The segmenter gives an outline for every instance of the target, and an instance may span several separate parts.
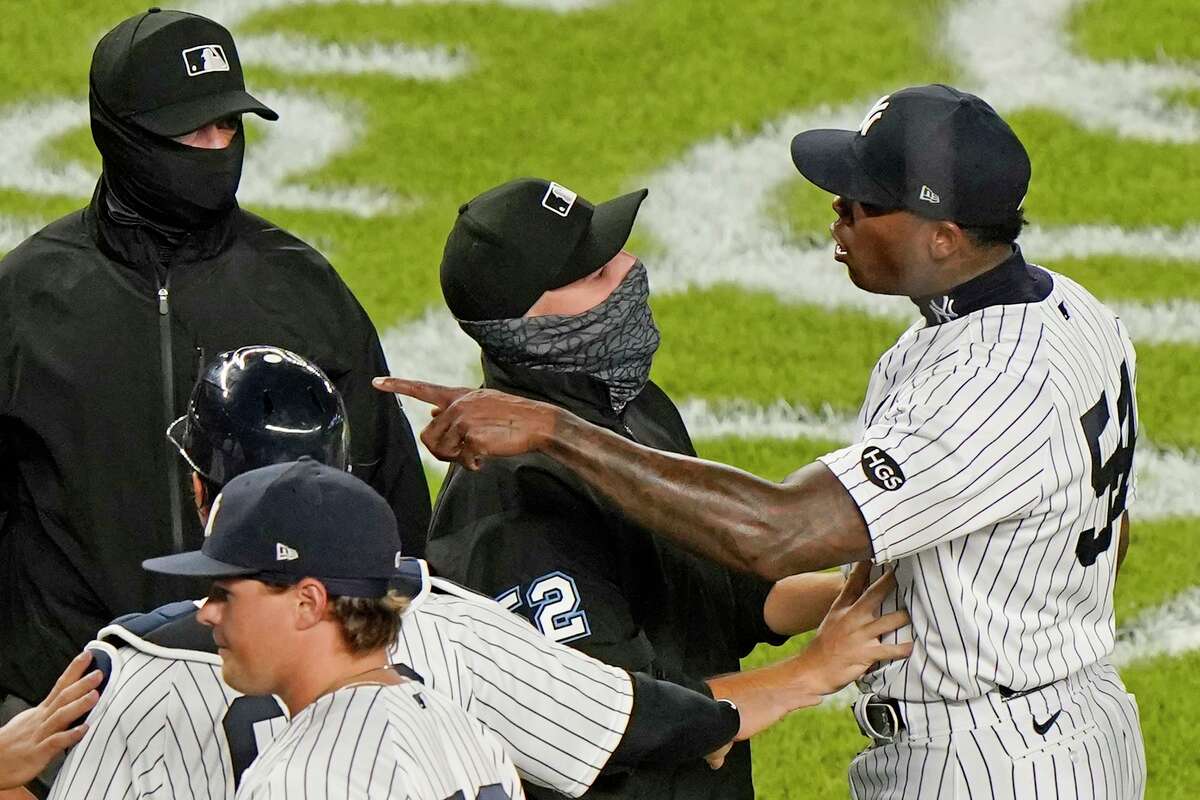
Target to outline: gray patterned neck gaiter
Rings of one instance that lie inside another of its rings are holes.
[[[639,259],[607,299],[578,315],[552,315],[481,321],[458,321],[463,330],[477,342],[488,356],[505,364],[564,373],[587,373],[608,386],[611,407],[618,413],[643,389],[648,379],[653,356],[659,346],[660,336],[648,304],[649,287],[646,269]]]

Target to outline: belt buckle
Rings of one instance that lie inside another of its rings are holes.
[[[891,744],[897,741],[905,725],[894,703],[880,699],[873,693],[864,695],[856,700],[853,708],[854,716],[863,735],[871,739],[874,745]]]

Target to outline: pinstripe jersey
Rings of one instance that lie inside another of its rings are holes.
[[[547,639],[524,620],[489,599],[444,580],[429,577],[424,562],[412,560],[424,588],[413,596],[389,659],[409,666],[429,687],[445,695],[480,720],[500,738],[523,778],[573,797],[586,791],[620,742],[632,711],[633,691],[629,674]],[[211,649],[211,635],[194,620],[194,613],[175,622],[190,625],[197,641],[190,647],[161,647],[118,625],[108,626],[89,647],[105,649],[112,663],[111,673],[84,740],[70,752],[51,795],[57,798],[192,796],[184,785],[203,798],[232,798],[242,771],[287,723],[281,708],[272,698],[244,697],[221,681],[220,659]]]
[[[481,723],[467,716],[460,706],[413,680],[397,685],[362,684],[345,687],[321,697],[299,712],[245,773],[237,794],[237,800],[299,798],[314,800],[354,800],[367,797],[406,800],[500,800],[524,797],[519,778],[501,743]]]
[[[864,515],[877,563],[894,562],[899,586],[882,610],[908,609],[913,623],[888,640],[915,640],[912,656],[867,673],[859,687],[906,702],[975,698],[1000,687],[1019,692],[1059,680],[1108,656],[1114,641],[1113,589],[1120,519],[1133,494],[1133,450],[1137,433],[1134,350],[1121,321],[1074,281],[1025,263],[1018,249],[1007,262],[944,296],[918,301],[926,320],[909,328],[877,364],[871,376],[859,420],[861,431],[855,444],[820,458],[845,486]]]
[[[99,702],[88,717],[89,729],[84,739],[71,750],[52,788],[50,798],[232,798],[235,791],[235,770],[229,743],[243,737],[261,746],[271,741],[285,726],[284,709],[272,698],[244,698],[221,679],[221,659],[215,654],[199,650],[156,646],[116,624],[102,630],[100,639],[87,647],[108,653],[111,668]]]
[[[430,687],[454,699],[499,737],[525,779],[571,796],[579,796],[589,788],[621,740],[632,712],[633,692],[629,673],[545,638],[524,618],[512,613],[494,601],[443,579],[431,578],[428,590],[412,600],[390,660],[410,665]]]

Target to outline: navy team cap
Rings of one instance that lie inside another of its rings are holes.
[[[964,225],[1004,224],[1022,207],[1032,170],[1025,148],[1005,121],[981,98],[945,85],[935,84],[908,88],[882,97],[871,107],[857,130],[818,129],[801,132],[790,143],[793,162],[806,179],[832,194],[890,209],[904,209],[928,218],[948,220]]]
[[[402,558],[396,519],[388,503],[366,483],[348,473],[303,456],[299,461],[271,465],[243,473],[230,481],[212,503],[202,549],[143,561],[143,568],[155,573],[214,578],[248,577],[290,585],[307,576],[321,581],[331,595],[370,598],[384,596],[393,587],[412,597],[421,587],[419,562]]]

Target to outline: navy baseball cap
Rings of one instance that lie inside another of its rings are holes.
[[[904,209],[928,218],[949,220],[964,225],[1004,224],[1020,209],[1028,188],[1032,168],[1025,148],[1005,121],[981,98],[945,85],[935,84],[908,88],[880,98],[867,113],[857,130],[814,129],[794,136],[790,149],[795,167],[811,182],[832,194],[890,209]]]
[[[174,575],[215,578],[245,577],[290,584],[308,576],[321,581],[331,595],[372,598],[385,596],[390,589],[397,589],[412,597],[420,590],[422,572],[417,561],[403,558],[395,516],[388,503],[366,483],[341,470],[304,457],[297,461],[271,465],[243,473],[230,481],[212,503],[202,549],[143,561],[147,571]]]
[[[543,179],[528,178],[511,181],[487,191],[461,206],[445,247],[439,274],[444,297],[452,314],[459,320],[511,319],[522,316],[545,291],[559,288],[594,272],[618,254],[628,239],[641,204],[649,191],[643,189],[594,205],[563,185]]]
[[[123,21],[101,39],[93,54],[90,76],[92,89],[112,113],[155,134],[170,137],[185,134],[220,119],[249,111],[269,120],[277,120],[279,115],[246,91],[239,57],[231,34],[226,28],[205,17],[180,11],[152,9]]]

